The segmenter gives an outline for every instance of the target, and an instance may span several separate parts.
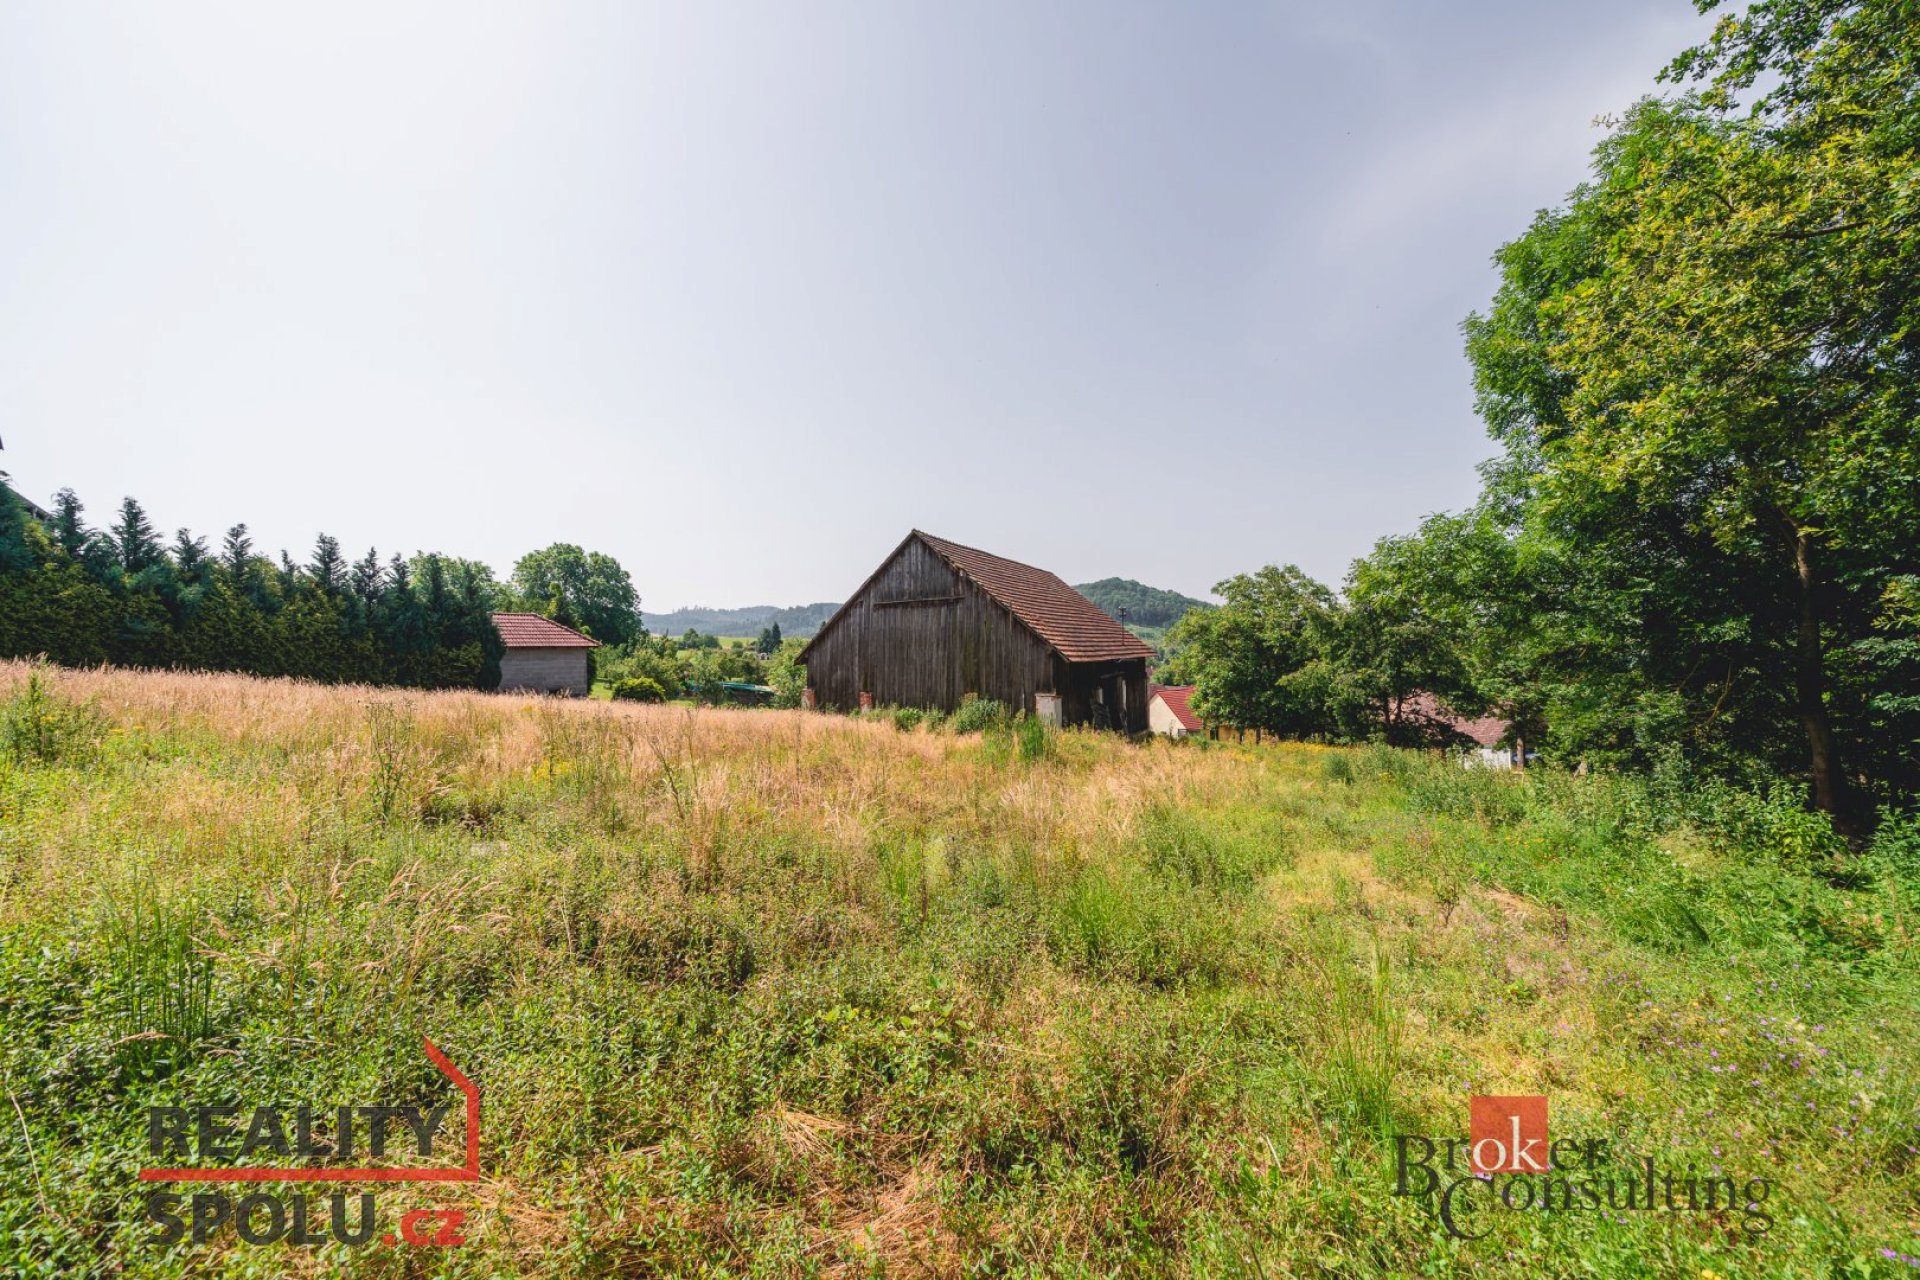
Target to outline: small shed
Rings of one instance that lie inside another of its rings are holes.
[[[970,693],[1063,726],[1086,724],[1140,733],[1147,728],[1147,662],[1154,650],[1058,577],[1047,571],[914,530],[892,551],[801,651],[810,704],[844,710],[877,704],[952,710]]]
[[[599,643],[582,633],[535,613],[495,613],[491,617],[507,648],[501,660],[500,691],[527,691],[585,697],[590,691],[590,653]]]
[[[1177,738],[1204,732],[1204,724],[1189,705],[1195,686],[1167,686],[1153,685],[1149,696],[1148,715],[1149,730],[1157,734]]]

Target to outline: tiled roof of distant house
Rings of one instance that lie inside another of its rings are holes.
[[[1192,733],[1202,732],[1204,728],[1203,722],[1190,708],[1190,699],[1195,686],[1156,686],[1151,687],[1150,698],[1159,698],[1183,728]]]
[[[598,642],[577,631],[537,614],[527,613],[494,613],[492,620],[508,648],[589,648],[600,647]]]
[[[1469,717],[1460,716],[1430,693],[1421,692],[1412,695],[1401,705],[1402,720],[1440,726],[1459,734],[1484,747],[1498,746],[1508,733],[1510,723],[1495,716]]]

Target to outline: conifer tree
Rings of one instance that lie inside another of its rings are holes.
[[[352,591],[365,604],[370,607],[377,602],[383,586],[383,571],[376,548],[370,548],[366,556],[353,565],[350,582]]]
[[[71,488],[63,488],[55,497],[52,526],[49,531],[56,545],[70,557],[80,559],[94,538],[82,520],[83,505]]]
[[[423,584],[424,599],[428,614],[436,631],[442,630],[452,620],[453,602],[450,594],[443,560],[438,556],[427,556],[425,563],[425,571]]]
[[[210,579],[212,567],[205,540],[193,536],[188,528],[177,529],[175,542],[172,552],[174,563],[180,577],[184,582],[202,584]]]
[[[432,642],[428,632],[428,621],[413,585],[411,569],[403,558],[395,553],[388,564],[388,585],[382,596],[375,626],[376,635],[384,652],[391,678],[400,683],[413,684],[421,682],[424,670],[424,657]]]
[[[163,555],[157,535],[140,504],[131,496],[123,500],[118,521],[114,525],[110,535],[120,570],[130,578],[159,562]]]
[[[309,572],[315,584],[325,595],[332,596],[339,594],[345,585],[345,562],[341,553],[338,540],[322,532],[316,540],[313,558],[308,567]]]
[[[251,576],[254,568],[254,551],[247,524],[238,522],[228,530],[223,541],[222,559],[227,571],[237,586],[243,586]]]
[[[412,564],[396,555],[383,566],[375,550],[349,565],[332,536],[318,537],[310,566],[302,567],[284,550],[274,559],[258,554],[246,524],[232,524],[216,549],[184,527],[163,542],[138,502],[129,497],[109,531],[88,530],[78,496],[62,490],[42,534],[0,472],[0,659],[44,652],[55,661],[242,671],[328,680],[377,681],[425,687],[496,687],[504,645],[490,618],[499,588],[486,564],[422,552]]]

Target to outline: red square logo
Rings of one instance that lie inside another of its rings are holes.
[[[1548,1107],[1546,1096],[1474,1096],[1470,1098],[1469,1151],[1471,1171],[1483,1174],[1545,1172],[1549,1166]]]

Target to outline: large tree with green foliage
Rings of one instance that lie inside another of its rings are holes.
[[[627,572],[613,557],[597,552],[590,553],[573,544],[557,543],[522,557],[514,567],[512,586],[524,608],[559,618],[565,618],[605,644],[626,644],[642,632],[638,596]]]
[[[1889,589],[1916,568],[1920,523],[1920,191],[1914,180],[1920,135],[1920,10],[1911,4],[1776,0],[1723,23],[1711,41],[1676,60],[1670,75],[1706,81],[1705,90],[1634,107],[1597,151],[1594,177],[1499,256],[1504,281],[1492,311],[1467,325],[1482,409],[1506,456],[1490,470],[1489,504],[1508,513],[1532,563],[1555,574],[1564,593],[1557,614],[1536,620],[1535,649],[1585,654],[1585,672],[1552,662],[1563,708],[1589,714],[1557,717],[1556,732],[1624,749],[1664,737],[1777,765],[1792,759],[1791,736],[1815,806],[1842,812],[1850,776],[1897,773],[1912,735],[1848,675],[1860,644],[1873,640]],[[1762,80],[1774,86],[1748,104],[1740,96]]]
[[[1169,669],[1170,680],[1197,685],[1193,707],[1203,718],[1235,726],[1303,737],[1325,732],[1329,724],[1324,683],[1314,678],[1336,602],[1332,591],[1290,564],[1235,576],[1213,588],[1226,602],[1218,608],[1191,610],[1180,619],[1169,639],[1177,654]]]
[[[1417,695],[1430,695],[1457,711],[1478,712],[1492,702],[1490,672],[1477,659],[1491,659],[1500,651],[1498,605],[1505,582],[1495,582],[1506,540],[1473,516],[1437,516],[1429,518],[1415,535],[1386,537],[1350,569],[1340,606],[1328,614],[1323,633],[1322,681],[1330,714],[1344,737],[1361,740],[1383,733],[1388,740],[1412,746],[1428,739],[1432,726],[1411,707]]]

